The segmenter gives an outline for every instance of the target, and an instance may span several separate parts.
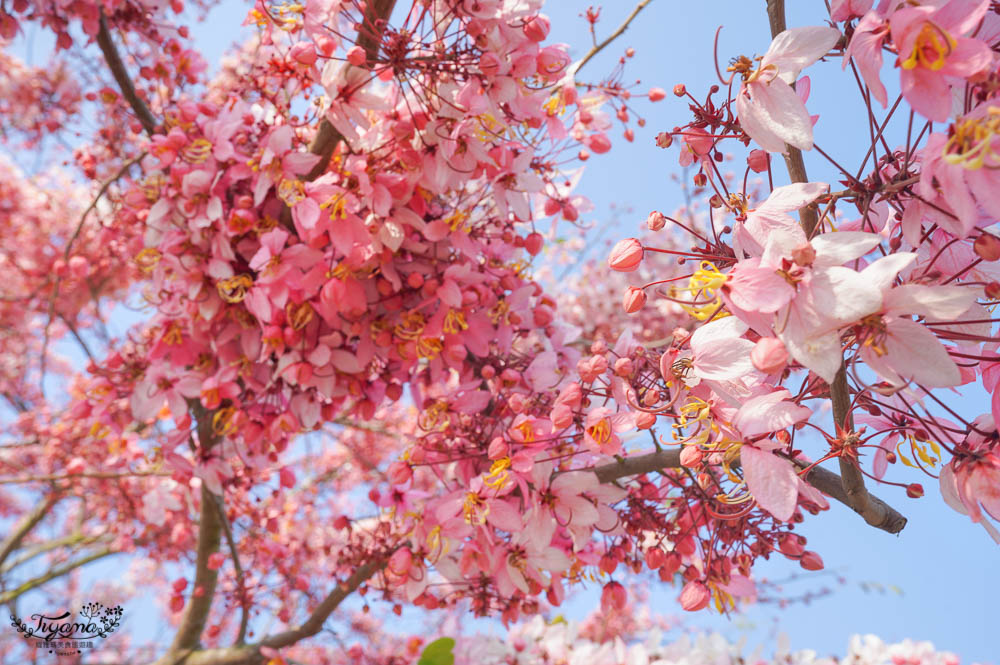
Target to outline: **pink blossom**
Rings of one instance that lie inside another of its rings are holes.
[[[785,152],[785,143],[804,150],[812,149],[812,123],[803,102],[791,86],[802,70],[826,54],[840,38],[840,32],[832,27],[797,27],[784,31],[775,37],[756,70],[752,70],[749,60],[742,70],[743,82],[736,101],[737,113],[743,130],[764,149],[770,152]]]

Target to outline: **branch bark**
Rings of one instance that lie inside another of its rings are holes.
[[[23,539],[40,521],[44,519],[59,500],[59,496],[52,494],[46,500],[27,515],[23,517],[10,534],[0,544],[0,566],[19,546]]]
[[[382,36],[397,0],[376,0],[368,3],[359,30],[357,43],[366,53],[366,63],[370,66],[377,59]],[[307,181],[313,181],[325,172],[336,147],[343,138],[341,134],[325,117],[320,124],[318,130],[309,147],[311,153],[320,156],[320,160],[303,179]]]
[[[792,183],[803,183],[808,182],[805,166],[801,151],[796,147],[786,144],[786,150],[783,156]],[[772,38],[786,30],[786,24],[784,6],[784,0],[767,0],[767,10]],[[808,238],[813,236],[819,220],[818,211],[814,203],[799,209],[800,222]]]
[[[112,39],[103,10],[100,11],[99,30],[96,37],[96,41],[124,97],[135,113],[147,134],[152,135],[156,132],[157,122],[147,105],[139,96],[124,64]]]
[[[891,532],[896,533],[905,526],[906,520],[901,515],[897,518],[885,510],[888,506],[869,494],[865,487],[864,479],[854,455],[841,455],[838,460],[842,476],[842,489],[847,504],[870,524],[879,528],[888,525],[897,530]],[[853,422],[850,414],[851,408],[850,390],[846,378],[846,373],[843,364],[830,385],[830,393],[835,424],[835,436],[848,438],[853,432]],[[801,150],[786,144],[785,159],[791,181],[795,183],[804,183],[808,180]],[[786,29],[784,0],[767,0],[767,9],[772,39]],[[814,204],[800,209],[800,222],[808,238],[813,235],[819,223],[818,211]]]
[[[103,549],[79,559],[51,569],[44,574],[19,585],[16,589],[0,594],[0,604],[9,603],[25,593],[41,586],[52,580],[63,576],[93,561],[118,553],[110,549]]]
[[[624,458],[618,461],[591,468],[601,483],[608,483],[624,478],[669,468],[680,468],[680,447],[660,450],[648,454]],[[868,514],[860,513],[870,525],[890,533],[898,533],[906,524],[907,519],[879,498],[868,494]],[[834,473],[815,465],[804,477],[807,482],[835,500],[856,510],[852,504],[841,477]],[[807,464],[798,460],[790,460],[801,469],[807,468]]]

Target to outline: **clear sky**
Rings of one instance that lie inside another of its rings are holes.
[[[789,635],[792,648],[814,648],[822,654],[843,653],[850,634],[872,632],[890,641],[910,637],[933,641],[937,647],[959,653],[963,664],[978,662],[1000,664],[1000,649],[989,627],[997,622],[990,610],[999,586],[994,567],[1000,560],[1000,552],[982,528],[947,508],[939,498],[936,481],[890,470],[890,478],[922,481],[928,493],[923,500],[908,500],[899,489],[881,488],[875,491],[910,518],[906,529],[896,537],[871,528],[845,507],[835,503],[829,512],[809,520],[799,528],[830,568],[848,580],[842,586],[832,574],[807,577],[788,589],[790,596],[829,585],[835,592],[806,606],[799,603],[781,612],[774,606],[760,606],[735,619],[702,613],[682,617],[687,624],[738,636],[746,633],[749,644],[773,649],[775,628]],[[580,79],[598,79],[609,70],[627,45],[637,50],[626,71],[625,81],[641,78],[640,92],[655,84],[668,90],[683,82],[696,97],[703,97],[715,79],[711,48],[716,27],[723,25],[719,53],[723,65],[732,56],[762,54],[770,42],[763,0],[716,0],[712,2],[654,1],[617,43],[587,66]],[[630,146],[613,131],[614,148],[609,154],[591,159],[578,191],[588,196],[597,207],[587,220],[606,225],[612,205],[636,210],[603,236],[614,239],[630,236],[649,210],[671,211],[684,201],[669,175],[678,172],[676,149],[662,151],[653,144],[655,134],[688,121],[686,104],[671,95],[656,105],[639,102],[637,106],[648,122]],[[858,166],[860,142],[848,138],[864,128],[864,111],[851,93],[852,77],[841,74],[839,63],[821,63],[808,71],[812,78],[811,112],[822,114],[815,131],[817,144],[846,164]],[[195,39],[213,64],[228,45],[250,30],[239,26],[249,5],[232,1],[213,11],[209,21],[191,27]],[[590,3],[577,0],[549,0],[545,10],[552,19],[554,40],[575,44],[573,56],[580,57],[590,45],[586,24],[579,16]],[[788,25],[819,25],[826,13],[821,0],[793,0]],[[634,4],[627,0],[606,1],[598,31],[599,38],[614,29]],[[654,610],[675,615],[677,589],[664,585],[651,587]],[[983,393],[968,393],[960,402],[965,415],[975,415],[989,409]],[[567,615],[579,617],[592,608],[598,594],[593,589],[571,605]],[[760,572],[780,579],[799,569],[782,561],[766,565]],[[817,154],[806,155],[813,180],[831,176]],[[898,587],[902,593],[862,591],[862,581]],[[775,175],[784,174],[778,159]],[[887,70],[886,83],[896,78]]]

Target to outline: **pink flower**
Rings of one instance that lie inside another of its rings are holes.
[[[852,18],[861,16],[871,9],[874,0],[833,0],[830,7],[831,15],[831,19],[836,22],[846,21]]]
[[[969,515],[973,522],[981,523],[996,543],[1000,544],[1000,530],[985,518],[984,515],[1000,521],[1000,454],[980,434],[971,434],[964,445],[956,451],[956,457],[940,471],[940,484],[942,496],[947,504],[959,513]],[[996,425],[991,415],[977,417],[973,423],[978,429],[989,432],[996,436]]]
[[[737,114],[744,131],[764,149],[770,152],[785,152],[785,143],[804,150],[811,150],[813,141],[812,122],[803,102],[791,86],[802,70],[826,54],[840,38],[840,32],[832,27],[797,27],[784,31],[775,37],[756,70],[751,70],[752,64],[746,57],[737,63],[735,70],[743,75],[743,84],[736,101]]]
[[[980,220],[979,205],[993,218],[1000,217],[1000,117],[1000,106],[988,100],[970,113],[956,120],[946,134],[931,134],[923,151],[923,165],[919,187],[920,195],[932,201],[940,196],[955,215],[956,221],[944,215],[944,229],[957,236],[965,237]]]
[[[912,320],[911,315],[916,315],[939,320],[954,320],[970,308],[981,294],[979,289],[966,286],[931,286],[916,284],[905,284],[892,288],[897,273],[914,260],[917,255],[910,253],[896,253],[878,260],[863,271],[861,276],[869,284],[882,290],[882,308],[866,316],[854,330],[861,344],[859,354],[868,366],[886,380],[898,386],[913,381],[925,387],[947,387],[962,384],[959,369],[937,337],[923,325]]]
[[[620,413],[616,414],[606,407],[599,407],[588,412],[584,424],[584,445],[593,452],[608,455],[614,455],[621,452],[621,440],[617,433],[631,429],[634,425],[634,415]]]
[[[950,77],[970,77],[988,67],[993,60],[990,46],[976,39],[961,37],[976,29],[991,4],[988,0],[952,0],[942,6],[926,6],[905,7],[893,13],[889,19],[891,34],[899,54],[901,92],[905,98],[916,111],[932,121],[945,122],[951,114],[952,100]]]

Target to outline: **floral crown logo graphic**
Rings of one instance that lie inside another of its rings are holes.
[[[38,613],[30,615],[30,621],[25,621],[12,614],[11,623],[24,638],[29,640],[34,639],[36,648],[44,648],[62,655],[81,653],[82,648],[93,648],[95,639],[107,638],[119,628],[123,614],[122,606],[107,607],[97,602],[85,603],[74,618],[71,612],[46,614]]]

